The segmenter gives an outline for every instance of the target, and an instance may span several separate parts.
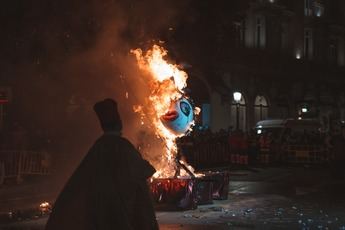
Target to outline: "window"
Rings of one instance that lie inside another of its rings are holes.
[[[314,5],[314,14],[316,17],[320,17],[323,16],[324,12],[324,7],[322,3],[320,2],[315,2]]]
[[[4,123],[6,119],[5,120],[7,113],[7,105],[10,101],[11,97],[11,90],[8,88],[0,88],[0,130],[1,132],[4,127]]]
[[[312,16],[313,10],[312,12],[313,0],[304,0],[305,5],[304,8],[304,12],[305,16]]]
[[[240,44],[243,45],[244,45],[245,41],[244,43],[245,39],[245,35],[246,25],[246,21],[243,19],[241,23],[240,32]]]
[[[261,40],[262,26],[261,21],[262,21],[260,17],[258,17],[256,23],[256,47],[259,48],[261,47]]]
[[[230,109],[230,124],[233,128],[235,131],[237,128],[243,131],[245,131],[247,127],[246,126],[247,121],[246,112],[246,101],[244,97],[242,95],[240,101],[236,102],[233,98]]]
[[[235,39],[236,45],[240,46],[244,46],[245,32],[245,20],[242,20],[234,23],[234,27]]]
[[[268,104],[266,98],[264,96],[260,96],[260,95],[256,97],[254,104],[254,117],[255,123],[261,120],[267,119],[268,115]]]
[[[312,29],[306,28],[304,31],[304,55],[305,59],[311,59],[313,56],[313,42]]]
[[[331,39],[329,43],[328,51],[329,61],[333,63],[336,63],[337,61],[338,48],[338,44],[337,44],[338,42],[336,38],[332,39]]]

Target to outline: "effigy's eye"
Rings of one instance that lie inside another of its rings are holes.
[[[182,101],[181,103],[180,101],[180,107],[182,112],[187,116],[189,116],[189,115],[191,111],[191,107],[187,103]]]

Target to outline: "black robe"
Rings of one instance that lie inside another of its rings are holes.
[[[115,134],[105,134],[98,139],[67,183],[56,201],[46,226],[45,230],[140,230],[154,230],[159,228],[156,219],[147,183],[147,179],[155,172],[154,168],[146,161],[140,155],[129,141]]]

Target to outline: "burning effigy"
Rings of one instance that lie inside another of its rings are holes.
[[[164,48],[157,45],[155,45],[145,53],[140,49],[130,51],[135,55],[140,70],[142,70],[147,77],[150,94],[144,105],[136,105],[133,110],[141,115],[142,124],[146,123],[149,128],[153,129],[156,136],[163,142],[165,147],[162,152],[161,158],[159,164],[155,164],[157,171],[153,178],[177,178],[185,176],[191,176],[189,171],[193,172],[193,169],[184,162],[177,160],[178,151],[176,139],[183,136],[192,129],[194,122],[194,116],[201,110],[193,106],[185,92],[188,76],[186,72],[178,68],[177,65],[168,63],[165,59],[167,52]],[[177,169],[182,165],[184,166],[181,170]],[[177,170],[179,170],[179,175],[175,175]]]
[[[184,70],[180,69],[178,65],[169,63],[166,59],[168,51],[162,47],[154,44],[152,48],[144,52],[140,49],[132,50],[131,53],[135,55],[138,66],[146,78],[147,84],[149,88],[149,95],[144,104],[134,106],[134,111],[140,114],[141,124],[145,124],[148,128],[153,130],[155,135],[163,144],[162,152],[160,156],[159,162],[152,162],[157,171],[151,180],[150,186],[153,197],[157,204],[173,204],[176,208],[187,209],[191,209],[195,208],[198,202],[197,181],[202,181],[203,174],[196,174],[193,169],[188,163],[181,159],[176,142],[177,138],[182,137],[192,130],[195,116],[200,112],[199,108],[195,107],[186,93],[187,81],[188,75]],[[203,191],[204,194],[213,194],[209,191]],[[209,190],[213,187],[208,185]],[[199,191],[199,197],[202,197]]]

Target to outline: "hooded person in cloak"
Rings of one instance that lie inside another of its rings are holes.
[[[122,124],[117,108],[116,102],[111,99],[106,99],[95,104],[94,109],[99,118],[104,134],[96,141],[71,177],[58,197],[56,201],[46,226],[45,230],[156,230],[158,227],[147,183],[147,179],[152,176],[155,170],[147,161],[142,158],[140,154],[129,141],[121,136]]]

